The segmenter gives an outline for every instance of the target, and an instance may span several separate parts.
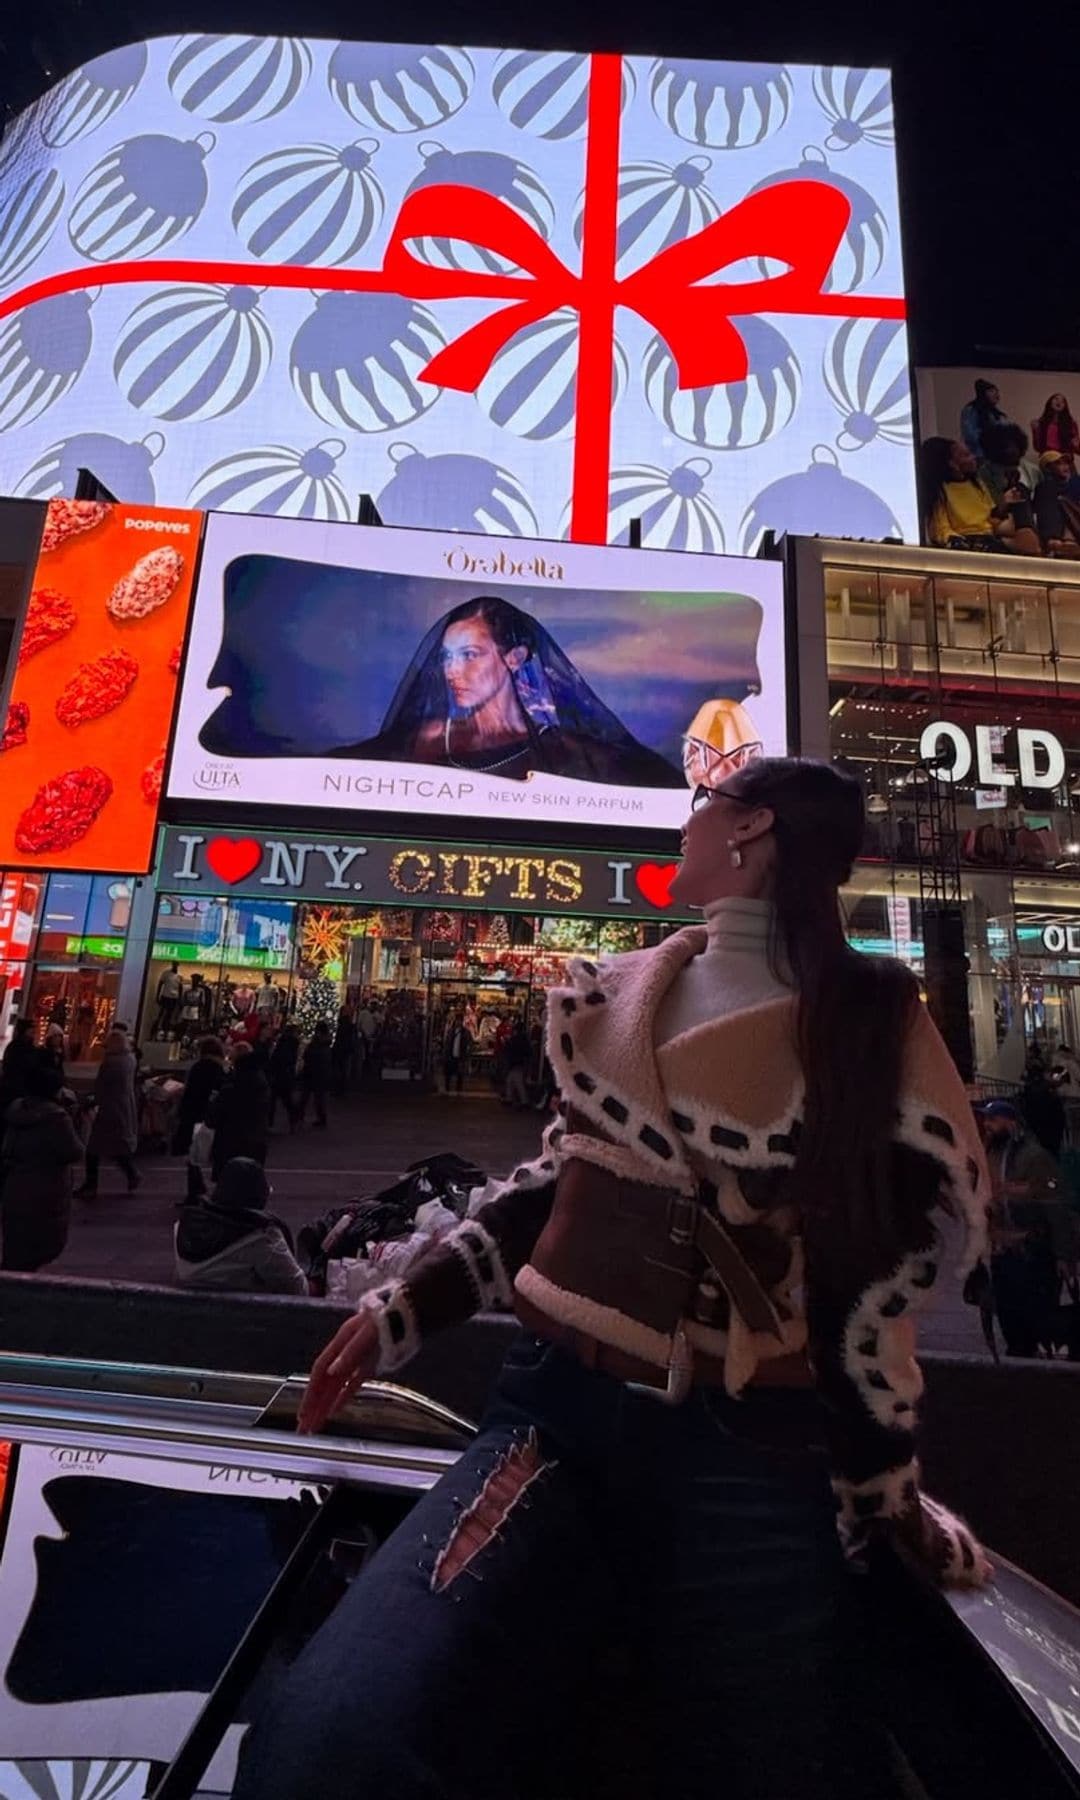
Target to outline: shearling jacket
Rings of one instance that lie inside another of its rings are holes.
[[[515,1305],[532,1330],[582,1334],[634,1360],[671,1401],[683,1398],[696,1378],[722,1382],[732,1396],[769,1377],[769,1362],[804,1358],[822,1401],[842,1538],[853,1556],[883,1527],[900,1535],[944,1580],[978,1582],[986,1562],[966,1527],[919,1491],[915,1431],[922,1380],[914,1352],[914,1316],[937,1284],[943,1263],[937,1218],[943,1206],[966,1224],[965,1269],[983,1254],[990,1183],[964,1087],[928,1013],[918,1008],[904,1048],[901,1090],[890,1157],[892,1193],[904,1255],[873,1252],[817,1231],[813,1256],[806,1253],[795,1167],[805,1089],[794,1037],[796,998],[788,996],[693,1027],[654,1049],[656,1011],[687,960],[705,949],[705,932],[691,927],[649,950],[569,966],[569,985],[549,995],[547,1049],[563,1100],[536,1159],[483,1190],[466,1221],[403,1283],[364,1296],[379,1328],[382,1373],[401,1368],[430,1332],[496,1303]],[[708,1228],[687,1234],[680,1224],[703,1212]]]

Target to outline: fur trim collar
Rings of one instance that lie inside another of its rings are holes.
[[[783,1168],[795,1161],[805,1088],[794,1039],[796,999],[787,997],[698,1025],[655,1050],[654,1033],[659,1004],[687,962],[706,948],[706,931],[690,926],[656,947],[594,962],[577,958],[568,966],[569,985],[551,991],[548,1004],[548,1054],[563,1097],[611,1140],[633,1153],[639,1179],[693,1193],[700,1178],[724,1167]],[[947,1050],[925,1009],[920,1008],[906,1044],[896,1138],[936,1161],[952,1203],[968,1227],[967,1265],[974,1263],[984,1247],[989,1185],[984,1158],[967,1097]]]

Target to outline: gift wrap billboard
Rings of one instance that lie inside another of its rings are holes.
[[[85,65],[15,121],[0,147],[0,489],[32,497],[70,496],[81,463],[124,500],[347,521],[368,491],[388,524],[622,543],[635,516],[650,547],[751,554],[765,529],[915,538],[911,409],[889,74],[878,70],[196,34],[124,46]]]
[[[167,789],[171,798],[424,814],[426,818],[500,818],[607,826],[679,827],[687,815],[690,786],[714,786],[746,761],[787,750],[783,570],[779,562],[540,542],[506,547],[472,535],[217,515],[207,520]]]

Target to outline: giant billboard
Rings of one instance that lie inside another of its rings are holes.
[[[656,828],[682,825],[691,784],[709,785],[751,756],[787,750],[782,566],[777,562],[538,542],[495,549],[484,537],[217,515],[207,521],[168,786],[169,797],[443,816]]]
[[[621,543],[637,517],[649,547],[751,554],[765,528],[875,538],[915,535],[910,395],[890,80],[882,70],[213,35],[135,43],[87,63],[15,122],[0,148],[0,489],[43,499],[70,493],[81,462],[122,499],[345,521],[368,491],[388,524]]]
[[[31,592],[17,643],[18,658],[8,706],[0,724],[0,867],[146,872],[150,863],[199,540],[200,516],[190,511],[56,500],[48,508]]]

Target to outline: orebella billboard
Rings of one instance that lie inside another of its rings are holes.
[[[132,44],[81,67],[13,124],[0,156],[0,487],[42,499],[70,491],[80,461],[123,498],[342,521],[354,516],[357,493],[373,493],[386,523],[590,542],[623,541],[635,516],[649,548],[753,553],[765,528],[876,538],[915,535],[912,419],[889,75],[865,69],[204,34]]]

